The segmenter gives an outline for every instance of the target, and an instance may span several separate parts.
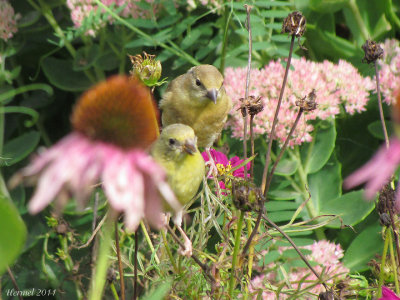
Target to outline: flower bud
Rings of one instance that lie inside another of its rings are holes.
[[[139,54],[134,56],[129,55],[129,57],[133,66],[130,72],[132,76],[136,75],[144,84],[150,87],[156,85],[161,76],[162,70],[161,62],[155,59],[155,55],[150,55],[143,51],[144,57]]]

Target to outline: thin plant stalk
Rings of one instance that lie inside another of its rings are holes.
[[[378,293],[377,297],[380,298],[382,295],[382,289],[381,289],[384,283],[384,267],[386,263],[387,251],[388,251],[390,236],[390,229],[387,227],[385,227],[385,231],[384,246],[382,254],[381,265],[380,272],[378,280]]]
[[[147,242],[153,255],[154,255],[155,260],[157,264],[160,264],[160,259],[158,257],[147,230],[145,225],[142,220],[140,223],[140,224],[142,231]]]
[[[268,170],[269,165],[271,157],[272,143],[274,139],[275,131],[276,126],[278,121],[278,116],[280,109],[283,97],[286,84],[291,63],[291,60],[294,46],[295,36],[296,35],[292,35],[289,53],[287,63],[280,93],[278,101],[276,108],[274,117],[269,138],[268,148],[267,150],[265,164],[262,181],[262,191],[265,196],[267,192],[265,188],[266,186],[266,182]]]
[[[250,141],[251,149],[250,155],[252,158],[255,154],[254,133],[254,115],[251,115],[250,118]],[[250,174],[251,178],[255,177],[254,176],[254,161],[251,165]]]
[[[118,231],[119,231],[118,225],[118,221],[116,219],[115,224],[115,241],[117,256],[119,272],[120,280],[120,285],[121,299],[124,300],[125,300],[125,293],[124,276],[122,263],[120,247],[119,240],[119,235]]]
[[[297,126],[303,112],[304,112],[303,108],[300,108],[295,120],[295,121],[290,131],[286,140],[285,141],[284,145],[283,145],[279,154],[275,161],[273,166],[267,177],[266,190],[268,190],[272,180],[272,178],[277,166],[283,155],[288,145],[289,141],[289,137],[291,137],[294,131]]]
[[[384,135],[386,146],[386,148],[389,148],[389,140],[385,122],[382,104],[382,102],[380,90],[380,85],[378,67],[376,61],[374,61],[375,70],[376,76],[376,86],[378,98],[378,104],[380,116],[380,119]]]
[[[10,268],[7,265],[7,271],[12,283],[14,287],[17,292],[17,293],[19,300],[23,300],[22,294],[21,290],[20,290],[15,278]]]
[[[266,216],[264,214],[264,219],[281,234],[285,237],[285,238],[292,246],[310,270],[318,279],[327,291],[329,290],[328,286],[326,284],[319,274],[318,274],[308,261],[306,257],[302,254],[300,250],[293,241],[285,232],[281,230],[279,226],[277,225],[271,220]]]
[[[389,215],[390,219],[391,227],[393,231],[394,239],[395,246],[397,254],[397,260],[399,267],[400,265],[400,249],[399,242],[398,229],[395,220],[394,214],[392,209],[389,209]],[[391,207],[392,206],[388,203],[387,204],[387,207]],[[391,200],[389,199],[387,199],[388,202]]]
[[[179,271],[173,256],[167,241],[166,235],[164,231],[165,230],[161,230],[161,235],[164,243],[165,249],[169,258],[175,273],[178,274],[179,272]]]
[[[234,288],[236,284],[236,268],[238,257],[240,245],[240,239],[242,231],[243,222],[245,213],[242,211],[240,211],[239,222],[238,220],[235,238],[234,251],[233,250],[232,261],[231,272],[229,284],[229,289],[228,294],[229,292],[230,299],[233,299],[233,294]]]
[[[100,242],[100,246],[95,268],[91,283],[88,300],[102,300],[103,291],[106,280],[107,271],[110,263],[109,256],[111,251],[111,247],[113,231],[113,218],[109,216],[104,225],[103,237]]]
[[[138,228],[135,232],[135,239],[134,260],[134,291],[133,300],[139,299],[138,298],[138,258]]]
[[[275,171],[276,167],[280,160],[287,147],[289,141],[294,131],[297,126],[303,112],[303,108],[300,108],[295,121],[292,126],[279,155],[278,156],[272,169],[269,178],[271,178],[272,178],[273,172]],[[265,196],[264,198],[260,204],[258,215],[254,228],[243,249],[243,255],[245,255],[250,246],[252,241],[257,233],[259,227],[261,222],[262,216],[264,212]],[[268,185],[266,185],[267,189],[269,188],[270,183],[270,179]]]
[[[246,4],[243,6],[246,8],[247,18],[248,41],[249,45],[248,59],[247,72],[246,80],[245,95],[245,101],[246,101],[249,95],[250,76],[251,70],[251,62],[252,58],[251,54],[252,52],[252,36],[250,18],[251,7]],[[244,122],[243,131],[243,144],[244,160],[247,160],[247,125],[248,115],[247,111],[246,111],[243,117],[243,124]],[[247,178],[247,168],[245,165],[244,170],[244,178]]]
[[[112,292],[114,299],[115,300],[119,300],[119,297],[114,284],[112,281],[110,284],[110,288]]]

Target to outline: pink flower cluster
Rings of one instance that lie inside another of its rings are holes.
[[[0,39],[2,39],[6,41],[14,36],[12,35],[17,32],[17,22],[19,18],[20,20],[20,14],[15,14],[13,7],[12,7],[8,1],[9,0],[0,0]]]
[[[205,6],[211,9],[218,8],[216,9],[220,9],[222,7],[223,1],[219,0],[199,0],[197,1],[193,0],[189,0],[187,1],[188,9],[190,10],[195,9],[198,5],[199,4],[203,6]]]
[[[279,120],[276,130],[276,139],[283,143],[287,136],[297,115],[298,109],[295,103],[315,89],[316,95],[317,109],[306,114],[305,120],[324,119],[331,118],[340,113],[340,107],[343,106],[346,112],[350,114],[364,111],[369,98],[369,91],[375,88],[370,77],[363,78],[352,64],[340,59],[337,64],[327,61],[321,63],[309,61],[304,58],[291,60],[294,70],[290,70],[287,84],[279,116]],[[270,133],[275,110],[278,100],[285,69],[280,60],[271,62],[260,70],[254,69],[251,72],[250,90],[249,94],[255,96],[262,96],[264,110],[254,117],[254,131],[256,136]],[[234,104],[227,125],[232,131],[233,137],[242,138],[243,132],[243,124],[242,117],[238,110],[241,104],[240,100],[245,94],[246,68],[226,68],[225,73],[225,87]],[[290,146],[299,145],[305,142],[309,142],[313,139],[310,134],[313,130],[313,126],[302,120],[298,125],[289,143]]]
[[[71,12],[71,18],[76,28],[80,28],[85,18],[89,16],[91,12],[97,12],[98,7],[93,0],[67,0],[67,5]],[[141,0],[100,0],[104,5],[109,6],[115,3],[115,8],[122,7],[120,6],[126,5],[120,14],[122,17],[141,18],[149,18],[152,12],[143,10],[137,5],[135,3]],[[87,33],[95,37],[95,32],[100,28],[106,24],[103,23],[101,24],[95,24],[95,28],[91,29]],[[146,0],[146,2],[151,4],[155,1],[151,0]],[[111,23],[111,19],[109,22]]]
[[[400,84],[400,48],[399,41],[392,39],[388,39],[381,45],[384,51],[384,55],[382,60],[378,60],[378,64],[380,65],[379,77],[380,81],[380,86],[384,101],[388,104],[394,104],[396,101],[396,92],[398,91]]]
[[[311,250],[311,254],[307,256],[308,261],[318,263],[314,267],[317,273],[321,274],[324,271],[322,275],[328,284],[333,282],[336,278],[343,278],[350,271],[339,261],[343,256],[343,251],[340,245],[335,244],[325,240],[317,241],[313,244],[301,248]],[[277,299],[275,293],[268,289],[268,283],[276,286],[278,278],[277,279],[276,263],[272,263],[266,267],[267,272],[254,278],[249,285],[249,291],[254,295],[252,299],[257,299],[257,296],[260,290],[262,290],[262,299],[267,300]],[[309,290],[310,293],[317,294],[323,291],[323,286],[320,284],[315,285],[318,281],[315,275],[306,267],[299,267],[293,268],[288,272],[288,280],[290,281],[292,289],[303,289],[313,285]],[[281,293],[278,299],[285,299],[289,297],[289,294],[285,296],[285,294]],[[288,247],[280,247],[278,250],[282,252],[289,249]]]

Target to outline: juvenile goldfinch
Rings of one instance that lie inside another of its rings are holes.
[[[167,176],[167,180],[179,202],[183,205],[190,201],[196,195],[205,173],[205,162],[197,147],[197,139],[192,128],[186,125],[180,124],[173,124],[163,128],[159,137],[153,145],[151,149],[151,154],[156,162],[157,162],[165,169]],[[192,249],[191,243],[181,228],[182,216],[182,210],[174,217],[174,222],[181,233],[185,240],[185,248],[181,253],[191,257]]]
[[[198,147],[210,148],[219,135],[226,121],[228,113],[232,106],[231,100],[226,93],[223,84],[224,78],[217,68],[211,65],[201,65],[193,67],[186,73],[171,81],[160,103],[160,107],[162,110],[162,122],[163,126],[178,123],[185,124],[192,127],[198,139]]]

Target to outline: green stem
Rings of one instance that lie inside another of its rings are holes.
[[[102,299],[103,291],[106,280],[107,271],[110,262],[109,257],[111,248],[112,238],[114,231],[114,219],[109,215],[104,225],[103,238],[100,242],[100,246],[98,256],[96,262],[96,266],[92,278],[91,283],[88,300],[98,300]]]
[[[164,43],[147,34],[143,31],[134,26],[119,16],[108,7],[105,5],[99,0],[94,0],[95,3],[103,9],[109,14],[116,20],[134,32],[141,36],[147,40],[155,44],[153,45],[159,46],[167,50],[168,50],[174,54],[181,57],[185,59],[189,62],[195,65],[199,65],[202,64],[187,53],[179,48],[175,49],[174,47],[171,47]],[[173,42],[171,41],[167,41],[171,43]]]
[[[230,299],[233,299],[233,294],[234,288],[236,284],[236,267],[240,245],[240,240],[243,223],[244,217],[244,212],[240,210],[240,215],[239,220],[237,226],[235,240],[234,249],[232,259],[231,275],[229,283],[229,293]]]
[[[380,298],[382,295],[382,287],[384,283],[384,267],[386,263],[386,258],[389,245],[390,237],[390,233],[388,228],[386,226],[385,228],[385,236],[384,241],[385,239],[382,255],[381,265],[380,272],[378,280],[378,293],[377,297]]]
[[[224,25],[225,23],[224,31],[222,47],[221,55],[220,68],[219,68],[221,73],[223,74],[224,72],[227,47],[228,29],[230,21],[230,19],[232,15],[232,5],[228,14],[228,8],[225,4],[224,9]]]
[[[146,240],[151,250],[157,264],[160,264],[160,261],[157,255],[154,247],[152,243],[151,239],[143,222],[142,220],[140,223],[140,225]]]
[[[359,29],[363,40],[367,40],[369,38],[369,34],[361,15],[358,7],[356,3],[356,0],[351,0],[348,2],[348,6],[349,8],[352,12]]]
[[[73,58],[75,58],[76,54],[76,50],[75,49],[66,37],[63,31],[58,24],[53,14],[51,9],[43,0],[39,0],[39,2],[40,6],[39,6],[32,0],[28,0],[29,3],[37,10],[43,14],[43,15],[47,20],[55,32],[60,38],[68,51]],[[96,82],[96,78],[87,70],[84,71],[84,72],[91,82],[95,83]]]
[[[393,240],[392,235],[390,230],[388,229],[389,233],[390,231],[389,237],[390,239],[389,244],[389,248],[391,263],[394,278],[396,293],[399,294],[399,283],[397,275],[398,269],[397,271],[397,266],[394,252],[393,245]]]
[[[115,287],[114,283],[111,282],[110,285],[111,290],[114,298],[115,300],[119,300],[119,297]]]
[[[161,233],[163,240],[166,251],[172,265],[175,273],[177,274],[179,273],[178,268],[176,264],[173,256],[168,244],[166,237],[166,235],[163,229],[161,229]]]

